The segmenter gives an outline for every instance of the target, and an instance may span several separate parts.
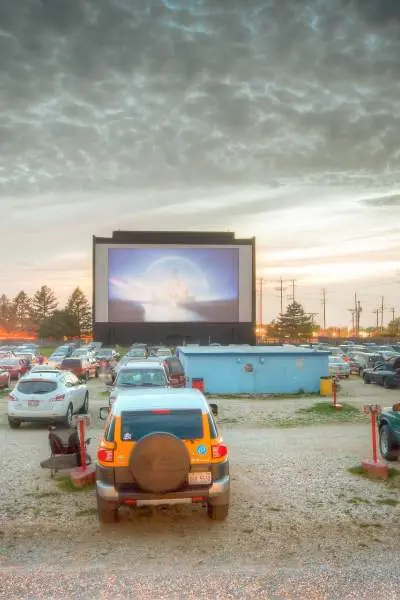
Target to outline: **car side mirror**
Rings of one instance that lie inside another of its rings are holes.
[[[210,407],[213,415],[216,416],[218,416],[218,405],[214,403],[210,403]]]
[[[99,410],[99,417],[102,421],[106,420],[109,414],[110,408],[111,407],[101,407]]]

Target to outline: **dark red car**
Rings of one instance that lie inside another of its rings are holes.
[[[186,379],[184,369],[182,364],[180,360],[175,356],[163,358],[162,362],[165,368],[169,382],[171,387],[186,387]]]
[[[0,360],[0,369],[7,371],[10,375],[11,379],[18,379],[28,371],[29,367],[26,361],[22,359],[14,358],[4,358]]]
[[[0,389],[5,389],[10,387],[10,383],[11,379],[9,372],[4,370],[1,367],[0,370]]]

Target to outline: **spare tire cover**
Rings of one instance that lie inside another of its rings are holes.
[[[185,482],[190,468],[190,458],[184,442],[172,434],[159,432],[147,435],[140,439],[133,450],[130,459],[130,468],[137,485],[144,491],[152,493],[165,493],[174,491],[181,487]]]

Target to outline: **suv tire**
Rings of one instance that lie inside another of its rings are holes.
[[[106,501],[101,499],[97,495],[97,509],[99,522],[103,524],[107,524],[114,523],[118,521],[118,509],[116,504],[111,502]]]
[[[370,384],[371,382],[367,374],[364,374],[363,376],[363,380],[365,384]]]
[[[89,397],[88,392],[86,392],[83,404],[79,411],[79,414],[87,414],[89,409]]]
[[[383,387],[386,389],[390,389],[391,387],[390,383],[388,378],[384,378],[383,381]]]
[[[159,494],[175,491],[185,484],[190,468],[190,457],[184,442],[173,434],[159,432],[146,435],[140,439],[133,450],[130,459],[130,469],[134,479],[139,487],[145,492]]]
[[[228,515],[229,509],[229,504],[218,505],[214,505],[208,504],[207,509],[207,513],[209,518],[215,521],[222,521],[226,519]]]
[[[398,458],[398,453],[396,452],[396,448],[393,444],[391,430],[387,424],[383,424],[379,430],[379,446],[380,452],[383,458],[390,462],[395,462]]]
[[[20,427],[21,423],[22,422],[16,419],[13,419],[9,417],[8,420],[9,425],[11,429],[17,429]]]

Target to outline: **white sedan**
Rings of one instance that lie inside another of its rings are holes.
[[[71,427],[74,413],[88,413],[89,395],[87,385],[83,384],[73,373],[66,371],[42,372],[30,373],[21,378],[8,397],[8,418],[9,426],[14,429],[19,427],[22,422],[38,422],[42,421],[63,423],[66,427]]]
[[[350,365],[341,358],[337,356],[329,356],[328,360],[329,362],[329,375],[338,377],[343,378],[350,378]]]

